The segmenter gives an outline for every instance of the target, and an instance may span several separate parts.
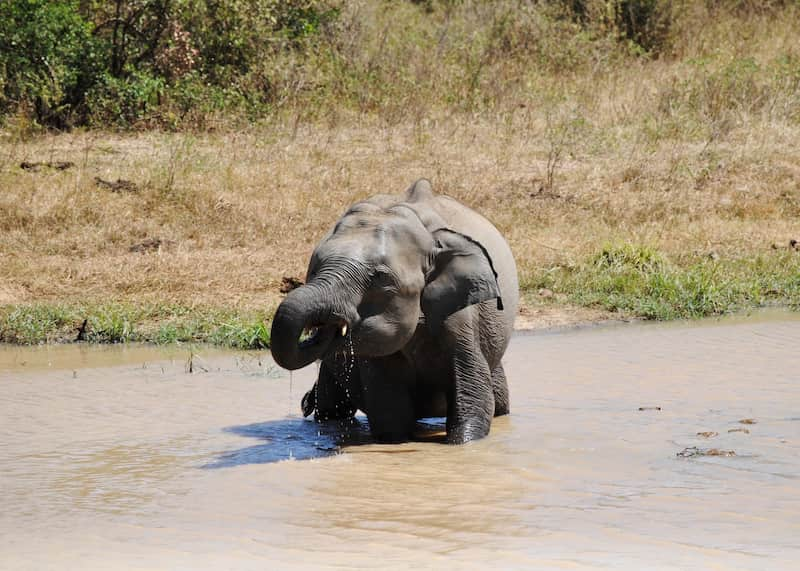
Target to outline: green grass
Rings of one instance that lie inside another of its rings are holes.
[[[238,349],[262,349],[269,346],[269,322],[271,315],[265,312],[199,307],[191,308],[182,306],[153,304],[135,305],[114,303],[104,304],[57,304],[38,303],[0,307],[0,342],[23,344],[55,343],[76,341],[82,325],[86,323],[83,340],[94,343],[149,342],[159,344],[182,343],[206,343]]]
[[[0,309],[0,341],[19,344],[35,344],[52,340],[55,333],[70,328],[77,318],[67,309],[59,306],[37,305],[30,306],[8,306]],[[76,337],[80,323],[75,329]]]
[[[565,301],[583,306],[596,307],[633,316],[657,320],[693,318],[724,314],[778,303],[794,308],[800,307],[800,252],[788,250],[746,259],[716,259],[706,256],[673,263],[657,251],[646,246],[624,243],[606,245],[600,251],[577,264],[566,264],[542,271],[523,280],[523,289],[532,292],[544,287],[554,291],[556,303]]]

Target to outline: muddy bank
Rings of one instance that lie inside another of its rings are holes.
[[[602,309],[574,306],[568,306],[533,304],[523,300],[514,324],[515,331],[539,331],[560,329],[593,325],[617,323],[634,320],[637,318],[621,318],[620,315]]]
[[[299,399],[313,381],[313,366],[289,377],[261,354],[204,353],[189,360],[189,353],[132,347],[0,348],[0,503],[0,567],[7,569],[334,569],[338,568],[423,569],[597,569],[792,569],[800,555],[796,539],[800,534],[800,382],[800,320],[796,314],[685,324],[642,324],[516,335],[506,360],[512,398],[512,416],[496,420],[489,438],[466,447],[449,447],[427,441],[389,447],[371,444],[365,426],[321,427],[299,417]],[[424,434],[442,429],[441,419],[419,426]]]

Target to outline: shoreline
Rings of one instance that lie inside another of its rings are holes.
[[[110,303],[64,305],[44,304],[11,304],[0,306],[0,345],[17,346],[53,346],[77,344],[96,346],[137,343],[168,347],[172,346],[201,345],[223,349],[250,350],[268,350],[272,311],[207,307],[192,308],[166,304],[136,307]],[[789,303],[775,303],[743,307],[717,314],[690,318],[652,319],[622,311],[615,312],[593,307],[585,307],[557,303],[522,303],[515,322],[514,332],[518,334],[567,331],[610,324],[692,322],[713,318],[728,318],[766,311],[797,312],[799,308]]]

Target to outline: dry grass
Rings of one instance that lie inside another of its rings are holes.
[[[274,305],[282,276],[301,276],[313,245],[349,203],[374,193],[400,191],[417,177],[429,176],[437,189],[474,207],[495,222],[511,242],[523,277],[545,266],[582,259],[605,241],[644,242],[672,257],[692,254],[740,257],[769,252],[774,244],[783,246],[800,232],[800,127],[782,124],[730,132],[728,142],[715,144],[667,141],[643,150],[634,138],[622,136],[592,150],[575,150],[587,140],[567,141],[568,151],[556,171],[554,188],[544,188],[549,150],[544,126],[449,119],[427,125],[388,128],[356,121],[346,126],[303,125],[294,135],[280,128],[225,135],[150,134],[125,136],[92,133],[53,136],[3,145],[2,194],[0,201],[0,276],[7,301],[106,299],[252,307]],[[52,159],[75,161],[77,167],[64,171],[23,172],[20,161]],[[95,177],[132,180],[141,190],[116,194],[96,186]],[[148,239],[161,239],[161,247],[141,253],[129,250]]]
[[[418,177],[430,177],[436,189],[468,204],[491,219],[507,237],[515,253],[524,288],[534,291],[547,269],[575,265],[607,243],[627,242],[649,246],[680,266],[710,257],[724,261],[767,256],[786,250],[790,239],[800,239],[800,52],[795,32],[800,19],[795,9],[778,18],[756,17],[737,27],[734,20],[724,20],[700,34],[687,36],[677,57],[661,60],[633,60],[579,73],[542,75],[537,83],[510,82],[496,106],[469,112],[408,98],[406,107],[375,114],[330,108],[310,122],[308,110],[289,110],[269,122],[235,132],[118,134],[89,132],[28,137],[20,126],[9,123],[0,141],[0,305],[34,302],[157,303],[267,311],[278,302],[282,276],[303,276],[312,246],[351,202],[375,193],[400,191]],[[94,178],[131,180],[139,191],[119,194],[97,185]],[[74,161],[73,169],[21,170],[23,161]]]

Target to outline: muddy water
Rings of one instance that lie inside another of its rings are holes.
[[[166,352],[145,348],[2,348],[0,356],[0,569],[597,569],[797,569],[800,554],[800,322],[796,315],[782,314],[760,318],[686,325],[641,325],[515,336],[506,361],[512,396],[512,416],[496,420],[489,438],[470,446],[449,447],[430,441],[397,446],[372,445],[364,427],[320,427],[299,417],[299,399],[313,381],[313,366],[290,377],[271,366],[266,356],[201,353],[190,365],[188,350]],[[419,427],[427,434],[442,429],[440,420]]]

